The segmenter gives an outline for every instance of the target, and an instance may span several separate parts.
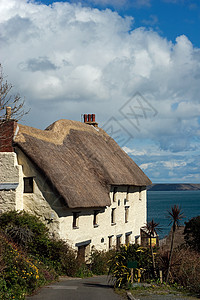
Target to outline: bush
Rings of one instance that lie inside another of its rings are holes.
[[[110,250],[109,252],[96,250],[97,249],[93,248],[90,255],[91,270],[93,274],[98,275],[100,275],[107,274],[109,269],[108,264],[109,259],[110,261],[112,254],[113,256],[113,251],[111,252]]]
[[[28,253],[36,257],[44,262],[44,263],[57,271],[59,275],[64,274],[70,276],[74,276],[78,268],[78,263],[76,259],[76,254],[74,250],[70,249],[69,245],[65,242],[61,240],[57,240],[49,237],[49,231],[45,224],[40,221],[38,217],[31,215],[24,211],[18,212],[14,211],[10,211],[5,213],[0,216],[0,227],[10,239],[19,245],[26,248]]]
[[[183,248],[174,252],[173,258],[173,262],[171,272],[171,281],[174,282],[195,293],[200,294],[200,255],[199,253],[188,248]]]
[[[48,242],[48,228],[40,221],[38,217],[31,215],[24,211],[19,212],[15,211],[8,211],[10,212],[3,213],[0,217],[0,227],[13,241],[19,245],[27,246],[29,253],[34,254],[40,253],[40,255],[45,256],[46,254]]]
[[[36,289],[43,284],[47,283],[49,280],[42,275],[41,268],[43,271],[46,267],[39,262],[34,259],[27,256],[25,252],[17,248],[17,246],[7,240],[6,237],[1,234],[0,236],[1,240],[0,247],[2,257],[1,266],[2,266],[0,276],[0,299],[14,299],[12,298],[21,299],[25,299],[25,295],[30,293]],[[49,274],[51,274],[51,280],[56,278],[56,273],[49,270]]]
[[[191,247],[193,249],[199,252],[200,252],[200,216],[198,216],[193,218],[187,222],[185,222],[184,237],[187,245]]]
[[[129,267],[128,269],[128,261],[137,261],[137,269],[134,269],[134,279],[136,282],[137,278],[137,270],[140,269],[140,271],[152,274],[152,261],[151,252],[149,248],[144,248],[134,244],[135,245],[130,245],[126,246],[126,245],[120,247],[120,250],[115,253],[111,259],[109,263],[110,263],[109,274],[111,274],[114,281],[114,285],[117,287],[125,287],[131,280],[131,271]]]

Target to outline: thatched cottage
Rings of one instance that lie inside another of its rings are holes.
[[[65,240],[77,250],[79,254],[84,256],[94,245],[96,249],[108,249],[114,246],[118,247],[122,243],[140,243],[140,229],[146,222],[146,186],[152,183],[137,165],[104,130],[98,127],[93,114],[93,122],[91,115],[85,115],[84,123],[67,120],[61,120],[57,121],[44,130],[37,129],[19,124],[13,120],[7,120],[0,127],[0,212],[13,209],[18,210],[24,210],[39,216],[49,227],[52,234]]]

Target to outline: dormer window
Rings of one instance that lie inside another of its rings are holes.
[[[24,193],[33,193],[33,177],[24,177]]]

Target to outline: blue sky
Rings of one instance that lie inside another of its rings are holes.
[[[0,0],[0,45],[1,63],[8,80],[14,85],[14,90],[25,97],[26,105],[31,110],[21,123],[43,129],[56,120],[62,118],[81,120],[82,113],[96,113],[98,122],[140,166],[153,182],[181,182],[200,183],[200,107],[199,103],[200,87],[200,3],[196,0],[96,0],[53,2],[54,1]]]

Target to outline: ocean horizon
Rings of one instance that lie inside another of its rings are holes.
[[[183,213],[184,217],[182,221],[181,220],[181,225],[184,225],[184,222],[189,220],[194,217],[200,215],[200,190],[196,191],[186,190],[188,191],[147,191],[147,220],[149,221],[153,219],[157,223],[159,223],[159,225],[162,230],[159,234],[160,239],[164,238],[165,236],[169,234],[171,228],[170,221],[168,212],[174,204],[179,205]]]

